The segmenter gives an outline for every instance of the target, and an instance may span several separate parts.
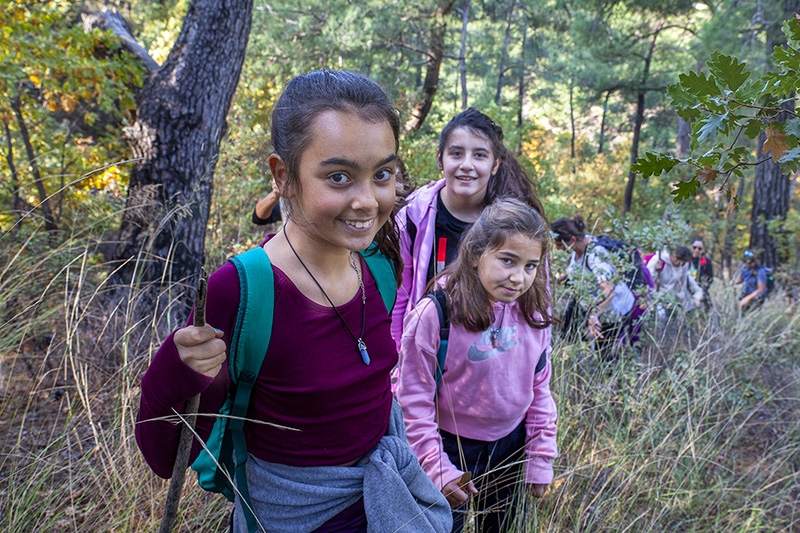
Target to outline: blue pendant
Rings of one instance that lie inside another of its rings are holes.
[[[370,363],[370,359],[368,354],[366,345],[362,339],[358,339],[358,348],[360,352],[364,364],[369,365]]]

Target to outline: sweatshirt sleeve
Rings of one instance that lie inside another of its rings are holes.
[[[694,300],[700,300],[703,298],[704,292],[702,288],[698,282],[692,276],[687,273],[686,276],[689,292],[691,293]]]
[[[136,441],[147,463],[156,474],[163,478],[171,478],[182,425],[156,419],[168,416],[175,417],[175,411],[183,413],[188,400],[197,394],[201,394],[198,413],[217,413],[227,395],[229,376],[226,362],[215,379],[194,371],[180,359],[174,340],[174,331],[159,348],[141,381],[141,396],[135,431]],[[235,320],[239,297],[238,280],[234,266],[228,263],[210,277],[208,290],[207,323],[225,332],[223,338],[228,347]],[[198,416],[195,430],[205,442],[210,434],[216,418],[211,416]],[[201,444],[195,439],[190,459],[190,464],[201,451]],[[188,325],[193,321],[190,315]]]
[[[411,241],[407,229],[407,213],[404,207],[397,215],[397,231],[399,232],[400,252],[403,263],[403,268],[401,286],[398,288],[396,302],[392,311],[392,322],[391,329],[392,335],[397,345],[399,351],[401,347],[401,341],[403,330],[404,319],[406,312],[412,287],[414,272],[412,250],[413,243]]]
[[[406,317],[401,346],[401,362],[399,384],[397,392],[398,400],[402,408],[408,441],[426,474],[440,490],[451,480],[459,478],[463,473],[452,464],[444,450],[436,419],[436,407],[434,403],[436,355],[439,345],[439,332],[438,315],[434,305],[429,299],[423,299],[417,306],[417,312],[409,313]]]
[[[547,348],[547,362],[544,369],[535,374],[533,386],[534,391],[533,400],[526,415],[526,431],[527,435],[526,446],[525,481],[529,484],[550,484],[554,478],[552,462],[558,456],[557,447],[557,415],[556,406],[550,391],[550,382],[552,370],[550,348]]]

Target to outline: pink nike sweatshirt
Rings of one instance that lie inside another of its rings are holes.
[[[495,303],[495,323],[487,331],[476,333],[470,332],[460,326],[451,325],[448,350],[436,406],[434,402],[436,355],[440,340],[438,315],[431,299],[424,298],[405,317],[401,342],[400,371],[397,396],[403,410],[408,439],[424,470],[440,489],[464,473],[452,464],[443,450],[438,428],[466,437],[486,441],[495,441],[507,435],[524,420],[527,433],[525,475],[526,483],[549,484],[553,478],[552,461],[557,457],[556,426],[557,412],[549,387],[551,372],[549,330],[531,328],[525,321],[516,302],[509,304]],[[544,352],[547,359],[544,369],[534,372],[540,357]]]

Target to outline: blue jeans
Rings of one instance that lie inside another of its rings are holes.
[[[469,471],[478,491],[477,495],[471,498],[476,523],[475,528],[476,533],[499,533],[512,524],[514,513],[510,512],[513,505],[516,492],[522,485],[522,461],[525,457],[524,446],[527,438],[524,421],[508,435],[494,442],[481,441],[458,436],[440,429],[444,449],[453,464],[463,471]],[[469,501],[453,511],[453,533],[460,533],[464,527],[469,505]]]

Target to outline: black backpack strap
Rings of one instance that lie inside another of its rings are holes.
[[[409,252],[413,257],[414,249],[414,244],[416,239],[417,233],[417,228],[413,221],[409,217],[407,212],[406,214],[406,231],[409,237],[411,243]]]
[[[435,372],[435,379],[437,390],[441,381],[444,368],[449,337],[450,325],[446,291],[439,289],[432,292],[427,295],[433,302],[436,308],[439,319],[440,331],[440,344],[437,353],[437,364]]]
[[[535,368],[535,373],[538,373],[542,371],[546,367],[547,361],[547,349],[545,349],[540,355],[539,359]]]

